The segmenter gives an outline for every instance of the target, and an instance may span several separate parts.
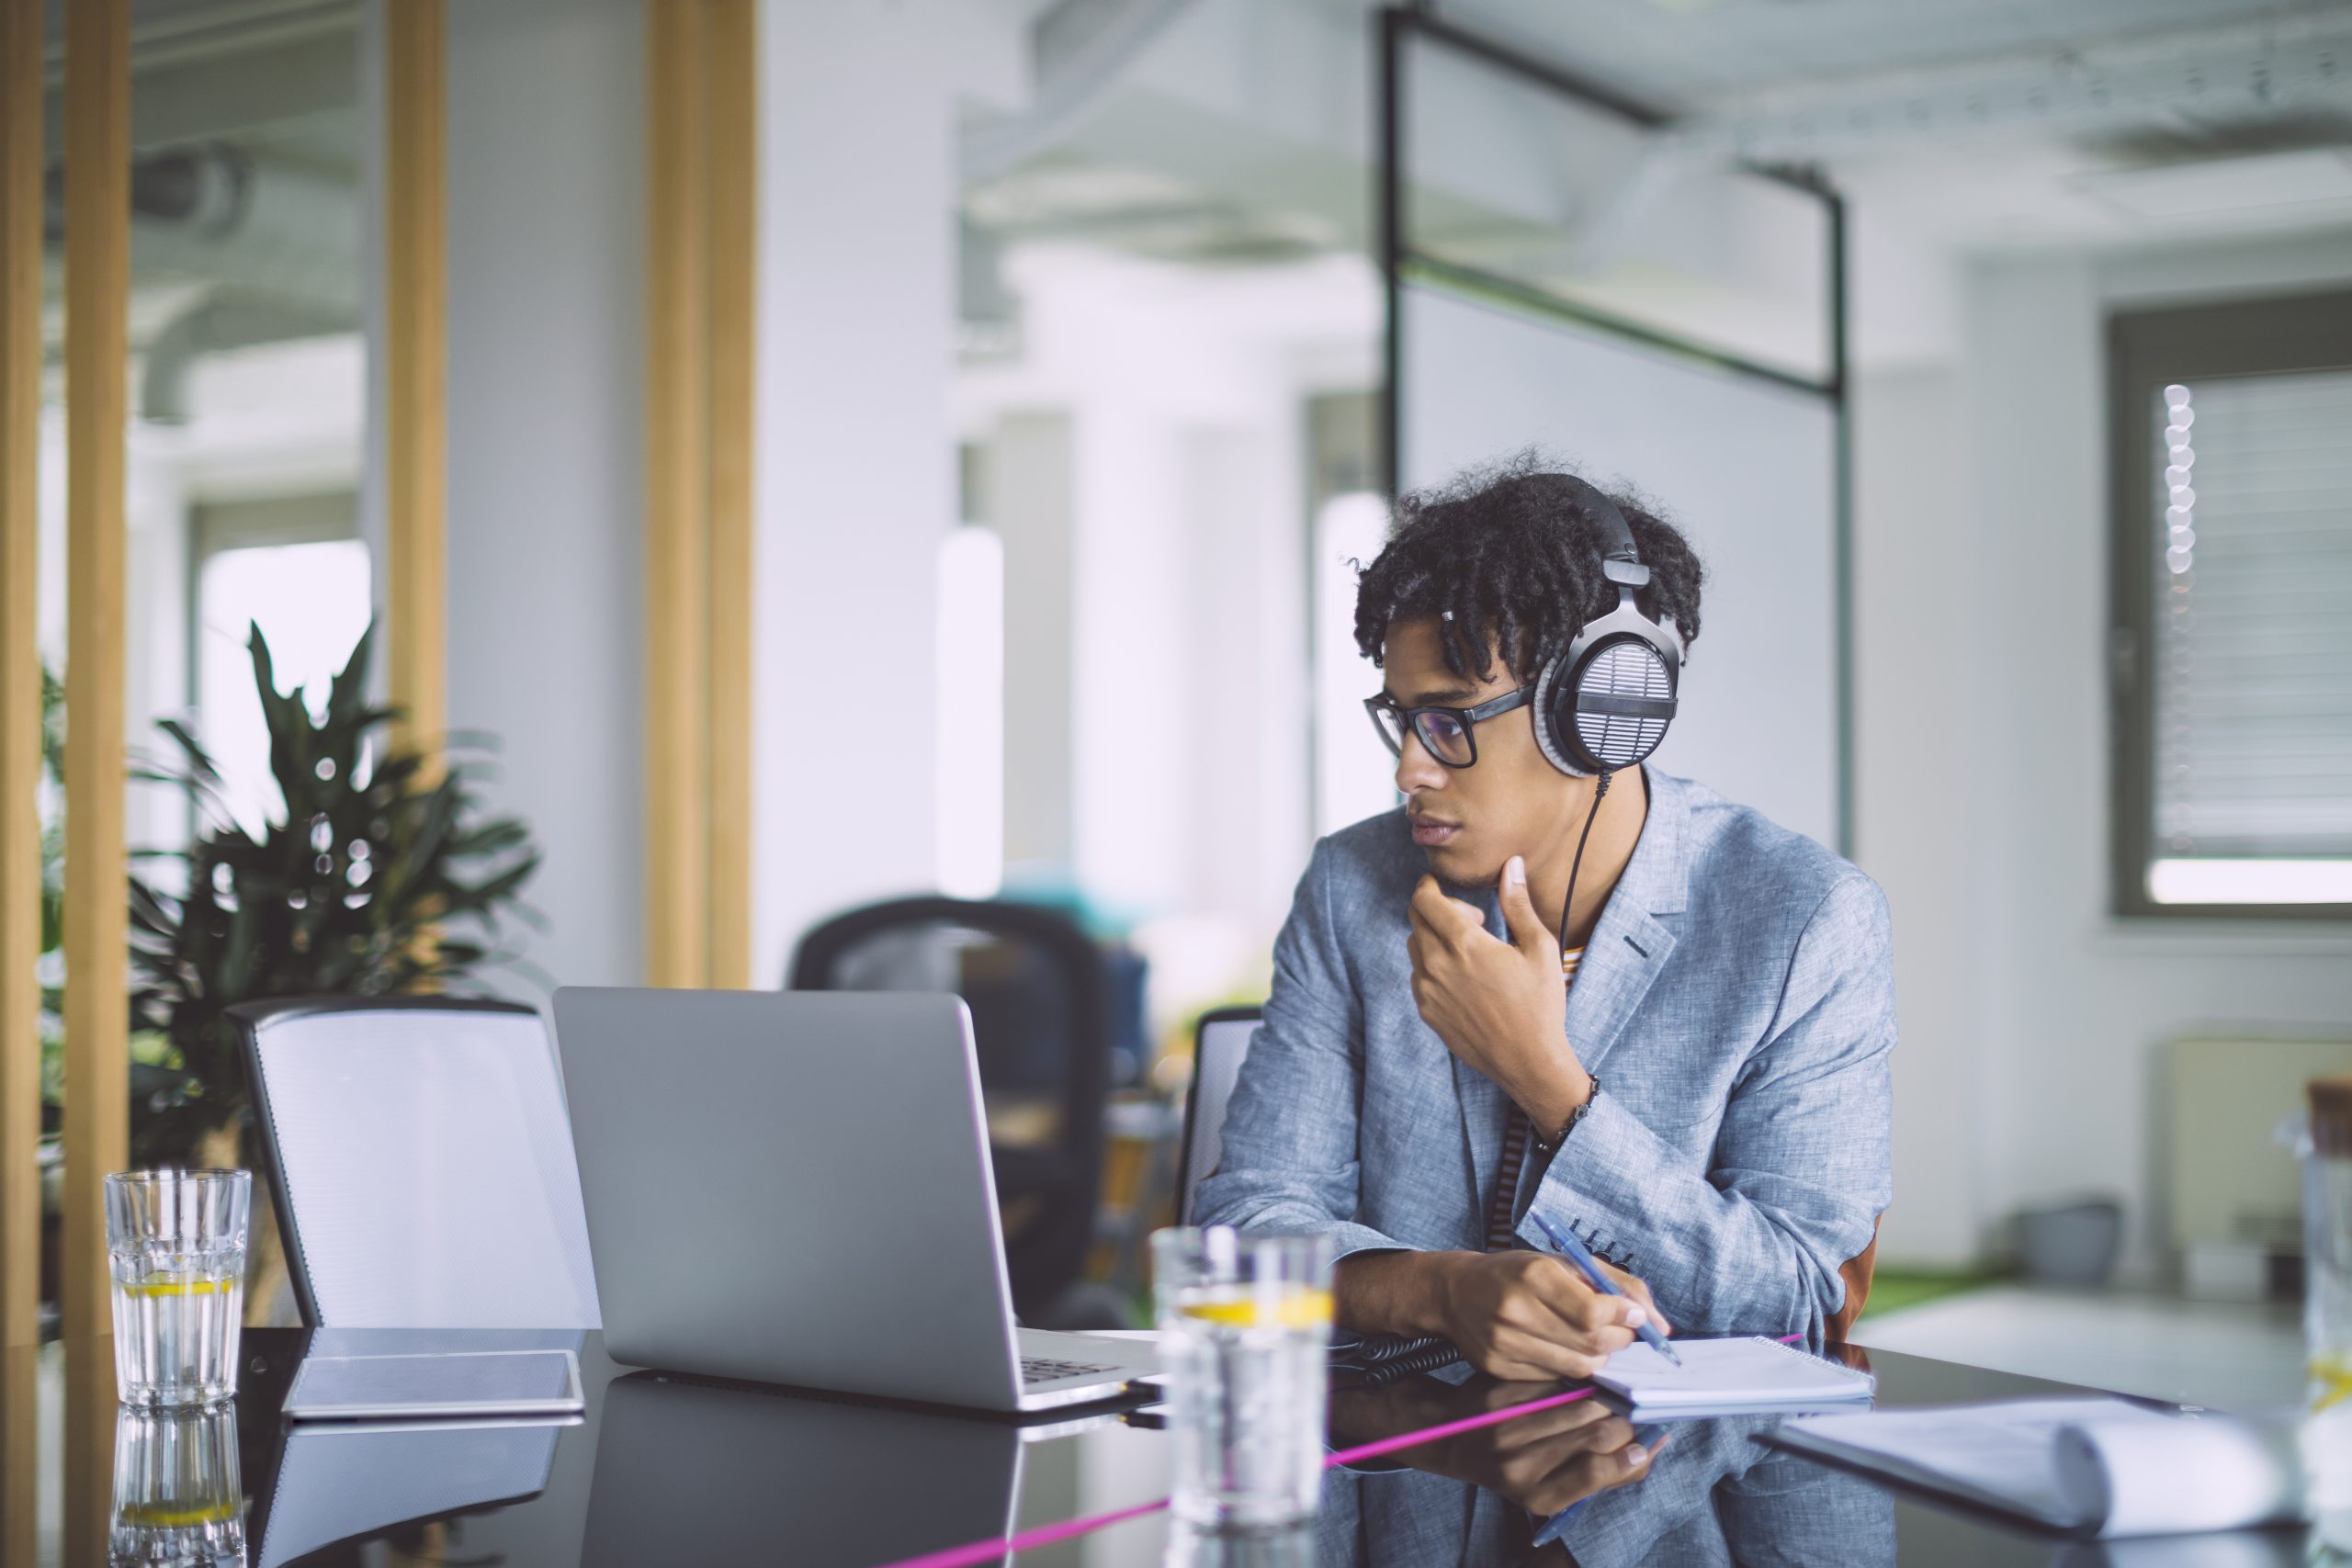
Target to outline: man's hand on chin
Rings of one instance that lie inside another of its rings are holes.
[[[1564,1037],[1566,997],[1557,942],[1535,913],[1527,890],[1522,858],[1512,856],[1497,884],[1511,940],[1500,941],[1487,931],[1478,909],[1446,896],[1433,874],[1421,877],[1410,904],[1412,991],[1420,1015],[1454,1055],[1506,1090],[1543,1134],[1557,1129],[1590,1097],[1591,1080]]]

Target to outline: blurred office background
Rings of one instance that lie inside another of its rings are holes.
[[[2030,1353],[2005,1275],[2077,1273],[2163,1302],[2258,1359],[2293,1272],[2294,1168],[2272,1134],[2312,1074],[2352,1062],[2352,8],[2287,1],[1454,0],[1399,17],[1354,0],[131,0],[120,691],[132,753],[168,751],[156,721],[183,720],[219,763],[217,814],[134,778],[122,838],[136,849],[285,818],[245,635],[266,633],[281,690],[323,687],[376,616],[379,695],[424,639],[444,733],[480,732],[481,809],[519,820],[542,859],[472,987],[537,1001],[558,984],[782,984],[799,942],[830,917],[909,894],[1036,903],[1067,913],[1105,955],[1105,1274],[1168,1201],[1166,1149],[1197,1017],[1264,996],[1270,944],[1314,838],[1394,803],[1351,637],[1352,567],[1380,548],[1385,490],[1532,444],[1657,500],[1714,570],[1683,724],[1662,757],[1850,854],[1888,889],[1898,929],[1896,1202],[1884,1220],[1883,1334]],[[69,7],[46,6],[39,347],[38,486],[39,655],[68,661]],[[403,605],[393,563],[419,427],[446,442],[446,540]],[[750,54],[666,70],[661,31],[707,10],[749,25]],[[412,276],[419,254],[446,261],[417,416]],[[695,73],[745,65],[752,112],[706,115]],[[746,571],[723,563],[733,450],[748,463]],[[447,163],[419,172],[393,130],[439,124]],[[48,1160],[63,1121],[51,1008]],[[702,625],[741,596],[748,644]],[[189,1063],[132,1039],[154,1074]]]

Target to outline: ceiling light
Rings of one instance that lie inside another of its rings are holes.
[[[2069,182],[2077,190],[2133,218],[2162,220],[2352,203],[2352,159],[2340,150],[2311,149],[2084,175]]]

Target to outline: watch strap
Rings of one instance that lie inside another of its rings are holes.
[[[1547,1137],[1539,1136],[1535,1142],[1547,1155],[1556,1153],[1580,1122],[1590,1113],[1600,1091],[1600,1086],[1598,1077],[1591,1077],[1591,1087],[1585,1102],[1577,1108],[1556,1133]]]

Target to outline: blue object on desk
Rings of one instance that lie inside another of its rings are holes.
[[[1623,1296],[1626,1293],[1609,1279],[1589,1249],[1571,1233],[1562,1233],[1540,1214],[1532,1212],[1530,1215],[1558,1253],[1573,1264],[1594,1289],[1609,1295]],[[1640,1338],[1678,1368],[1683,1363],[1652,1322],[1645,1321],[1634,1330]]]

